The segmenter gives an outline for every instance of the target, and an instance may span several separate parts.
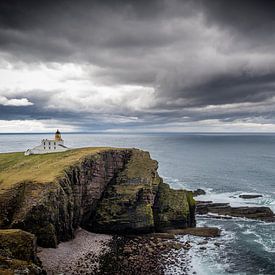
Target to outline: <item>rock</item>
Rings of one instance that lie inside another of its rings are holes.
[[[157,162],[151,159],[149,153],[137,150],[133,152],[131,159],[127,163],[123,170],[118,174],[112,185],[108,186],[103,198],[99,203],[95,212],[94,223],[92,227],[93,230],[99,232],[134,233],[150,232],[154,230],[154,221],[153,210],[154,198],[161,180],[157,173]]]
[[[196,227],[194,228],[177,229],[169,230],[166,232],[171,233],[177,235],[191,235],[205,237],[219,237],[221,233],[221,231],[219,228],[213,227]]]
[[[191,249],[191,245],[185,245],[182,247],[186,250],[187,250]]]
[[[130,254],[131,254],[133,250],[132,249],[131,247],[125,247],[123,251],[123,253]]]
[[[5,275],[29,274],[32,275],[46,275],[46,272],[39,266],[33,263],[28,261],[24,261],[16,259],[12,259],[3,257],[0,254],[0,274]]]
[[[29,261],[38,262],[36,255],[37,248],[36,243],[36,238],[34,235],[19,229],[7,229],[5,230],[0,230],[0,255],[6,257],[25,261]]]
[[[193,196],[196,197],[194,196],[205,195],[206,194],[205,190],[199,188],[193,191],[192,192]]]
[[[230,213],[232,216],[239,217],[244,217],[252,219],[257,219],[271,221],[275,221],[275,217],[273,212],[272,211],[269,207],[233,207],[230,209]]]
[[[161,182],[155,199],[154,209],[155,227],[157,231],[165,231],[168,229],[174,228],[195,227],[195,202],[193,198],[192,192],[183,190],[174,190],[169,187],[168,184]]]
[[[157,173],[157,163],[151,160],[149,154],[144,154],[144,152],[135,152],[133,158],[127,163],[126,167],[117,177],[115,185],[109,185],[104,197],[100,202],[96,210],[95,221],[93,229],[98,232],[138,233],[145,233],[155,231],[161,231],[167,227],[175,228],[176,227],[186,227],[195,225],[195,202],[192,196],[188,191],[182,190],[173,190],[166,184],[162,180]]]
[[[218,203],[208,202],[199,201],[201,202],[197,202],[196,211],[197,214],[200,214],[215,213],[223,216],[220,218],[226,218],[226,216],[239,217],[243,217],[245,218],[261,220],[270,222],[274,222],[275,220],[275,216],[271,209],[268,207],[232,207],[227,203]]]
[[[247,199],[251,199],[255,198],[264,197],[262,195],[258,194],[252,195],[254,194],[243,194],[239,195],[240,198]]]
[[[4,230],[0,230],[0,274],[25,274],[26,269],[29,272],[26,274],[45,274],[40,266],[41,264],[36,255],[37,248],[36,243],[36,238],[34,235],[19,229],[8,229]]]
[[[196,213],[199,214],[207,214],[209,212],[213,212],[210,210],[215,209],[228,208],[230,207],[229,203],[214,203],[211,201],[197,201],[196,204]]]
[[[157,233],[152,233],[144,235],[146,236],[153,236],[160,239],[174,239],[175,237],[175,235],[171,233],[163,232],[159,232]]]
[[[182,244],[178,243],[173,243],[172,248],[176,250],[178,250],[184,247]]]

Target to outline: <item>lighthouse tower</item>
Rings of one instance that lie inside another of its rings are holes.
[[[57,128],[57,130],[55,134],[55,141],[63,141],[62,137],[61,139],[61,134],[59,130]]]

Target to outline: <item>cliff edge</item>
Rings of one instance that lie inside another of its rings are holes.
[[[0,154],[0,229],[21,229],[36,235],[38,245],[46,247],[56,247],[58,242],[68,240],[74,237],[74,232],[79,226],[95,232],[130,233],[141,233],[159,231],[171,228],[181,228],[195,226],[195,203],[191,193],[184,190],[172,190],[159,176],[157,172],[158,165],[156,160],[152,160],[148,152],[136,149],[96,148],[82,148],[54,154],[37,155],[25,156],[21,153]]]

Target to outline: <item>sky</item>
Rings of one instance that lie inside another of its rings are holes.
[[[275,132],[275,1],[249,0],[162,0],[118,1],[114,0],[82,1],[66,0],[56,1],[0,0],[0,133],[15,132],[50,132],[58,128],[64,132],[99,131],[112,132]]]

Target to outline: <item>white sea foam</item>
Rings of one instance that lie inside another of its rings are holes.
[[[268,253],[275,253],[275,236],[271,233],[275,231],[275,227],[274,223],[270,223],[238,217],[232,217],[232,219],[216,219],[218,215],[214,213],[208,213],[208,215],[200,215],[197,220],[197,226],[215,226],[222,227],[222,233],[220,238],[207,241],[207,244],[203,245],[206,249],[200,249],[204,240],[204,238],[185,236],[182,241],[189,239],[194,247],[187,253],[191,259],[191,266],[188,274],[195,272],[199,275],[204,275],[227,274],[234,271],[234,256],[235,251],[234,247],[240,245],[240,239],[245,244],[257,250],[259,249]],[[255,188],[248,190],[241,190],[233,192],[219,192],[211,188],[207,188],[200,184],[195,185],[194,182],[190,185],[182,180],[170,178],[166,178],[166,182],[170,183],[175,188],[193,189],[191,187],[201,188],[206,191],[206,195],[196,196],[197,200],[218,202],[225,203],[229,203],[232,207],[251,206],[263,206],[270,207],[273,212],[275,212],[275,192],[266,193],[267,190],[259,190]],[[238,196],[242,194],[247,194],[252,195],[261,194],[263,197],[248,199],[243,199]],[[184,274],[178,269],[174,268],[171,273],[165,274]],[[221,243],[218,246],[214,244],[216,242]],[[238,272],[238,275],[246,273]],[[227,229],[232,227],[232,231]],[[210,217],[212,214],[213,218]]]
[[[184,243],[189,240],[193,247],[189,251],[181,250],[182,253],[178,253],[177,257],[188,257],[191,261],[189,266],[189,270],[185,273],[176,266],[171,266],[166,268],[165,275],[182,274],[193,274],[194,271],[199,275],[218,275],[229,274],[226,270],[230,269],[230,263],[226,259],[226,253],[224,250],[224,245],[229,243],[235,239],[235,232],[223,230],[220,238],[208,238],[192,236],[178,236],[177,238],[180,242]],[[206,222],[202,220],[198,220],[198,226],[204,226]],[[201,248],[204,247],[204,249]]]
[[[247,235],[255,235],[255,232],[251,231],[253,230],[247,229],[243,231],[242,234]]]
[[[261,194],[264,196],[262,197],[250,199],[244,199],[239,197],[239,195],[246,193],[245,194],[255,195],[255,193],[247,192],[243,191],[233,192],[228,192],[220,193],[214,192],[210,189],[206,190],[206,194],[205,195],[201,195],[196,197],[197,200],[208,201],[218,202],[225,203],[230,203],[231,207],[252,206],[265,206],[270,207],[275,213],[275,198],[269,194]]]

